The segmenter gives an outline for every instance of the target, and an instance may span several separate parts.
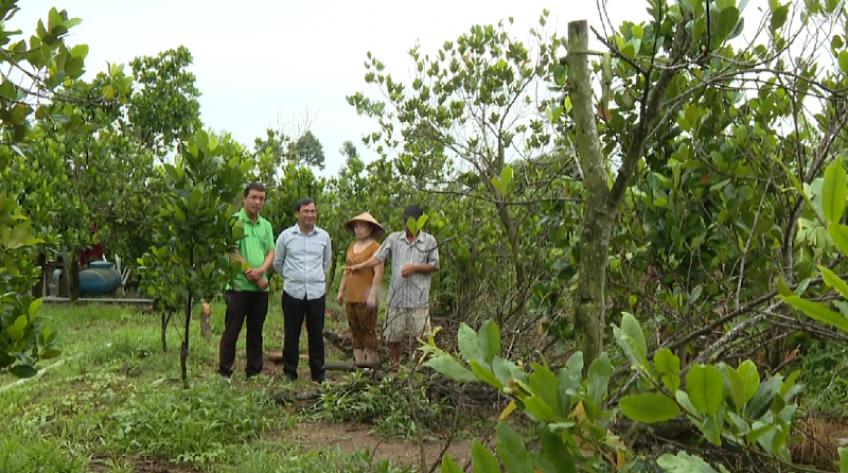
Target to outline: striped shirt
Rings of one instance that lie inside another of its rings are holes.
[[[434,236],[421,231],[411,245],[404,230],[390,234],[375,255],[376,259],[384,264],[391,255],[391,279],[387,301],[388,306],[398,308],[420,308],[429,306],[429,295],[431,284],[431,273],[416,273],[407,277],[402,277],[402,268],[406,265],[430,264],[439,269],[439,259],[438,244]]]
[[[332,249],[330,236],[326,231],[316,226],[311,233],[303,233],[297,223],[281,232],[277,239],[273,267],[284,279],[283,290],[293,298],[310,300],[317,299],[325,295],[325,275],[331,266],[332,258]]]

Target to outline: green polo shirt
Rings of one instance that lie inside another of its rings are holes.
[[[258,215],[256,223],[253,223],[246,214],[243,208],[235,215],[244,223],[244,238],[237,242],[239,254],[243,257],[250,267],[258,267],[263,264],[267,253],[275,248],[275,243],[273,237],[273,232],[270,222]],[[259,287],[254,283],[248,280],[245,274],[241,272],[232,283],[227,285],[227,290],[231,289],[235,286],[236,290],[251,291],[259,291]]]

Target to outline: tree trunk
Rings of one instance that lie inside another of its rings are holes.
[[[505,230],[507,231],[508,241],[510,248],[510,252],[512,257],[517,290],[517,296],[516,300],[517,304],[512,316],[520,319],[524,314],[526,303],[526,289],[529,282],[526,275],[526,270],[522,256],[522,252],[519,246],[517,229],[506,205],[498,204],[498,213]],[[505,321],[499,318],[498,325],[502,327]]]
[[[71,291],[69,268],[64,263],[61,267],[61,272],[59,277],[58,286],[58,297],[68,298],[70,297]]]
[[[566,60],[572,88],[570,92],[574,116],[579,161],[584,175],[584,183],[587,194],[581,230],[579,276],[574,302],[574,323],[578,349],[582,351],[584,358],[584,376],[588,373],[589,366],[602,353],[605,313],[605,282],[612,224],[615,220],[615,208],[609,209],[606,202],[610,191],[596,124],[595,109],[592,103],[591,72],[587,55],[583,52],[588,49],[588,28],[585,20],[568,23],[568,54]]]
[[[163,352],[167,352],[167,340],[166,335],[167,325],[169,322],[172,315],[170,312],[165,312],[163,311],[161,315],[161,338],[162,348]]]
[[[325,291],[329,294],[335,279],[335,276],[337,268],[337,264],[338,258],[334,257],[332,260],[331,267],[329,271],[329,276],[327,280],[326,285]]]
[[[189,351],[190,332],[192,315],[192,296],[189,292],[185,306],[185,322],[184,339],[181,346],[180,355],[181,381],[182,380],[184,388],[188,389],[187,362]]]
[[[70,297],[73,302],[78,299],[80,295],[80,263],[77,256],[74,256],[72,260],[71,269],[71,292]]]
[[[40,269],[40,273],[41,275],[37,283],[33,286],[32,290],[32,294],[34,298],[39,298],[43,297],[47,295],[46,284],[50,279],[47,278],[47,271],[48,273],[46,254],[44,253],[39,253],[38,260],[38,265]]]
[[[203,338],[207,340],[211,340],[211,308],[209,303],[205,301],[202,303],[201,324],[201,333]]]
[[[668,88],[678,68],[674,67],[686,55],[689,39],[683,19],[676,27],[676,34],[671,49],[671,65],[662,70],[655,82],[643,95],[639,120],[629,137],[625,154],[611,190],[608,183],[604,157],[597,129],[595,110],[592,102],[591,73],[588,58],[588,26],[585,20],[570,22],[568,26],[568,52],[565,62],[567,62],[579,162],[582,169],[587,197],[585,203],[581,237],[581,259],[575,308],[575,328],[579,340],[578,347],[584,354],[584,375],[588,373],[588,368],[603,349],[603,332],[606,307],[604,297],[605,280],[611,232],[620,205],[644,152],[646,142],[656,122]]]

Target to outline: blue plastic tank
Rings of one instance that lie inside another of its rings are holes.
[[[94,261],[89,264],[89,268],[80,271],[80,295],[105,295],[113,292],[122,286],[122,278],[120,273],[115,268],[113,263],[104,261]]]
[[[115,268],[113,263],[104,261],[94,261],[89,264],[89,268],[81,270],[79,274],[80,284],[80,295],[90,295],[97,296],[109,294],[113,292],[122,286],[122,278],[120,273]],[[58,281],[61,270],[58,269],[53,272],[52,278],[55,284],[58,288]]]

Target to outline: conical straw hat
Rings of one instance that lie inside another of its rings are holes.
[[[352,218],[344,223],[345,228],[352,233],[353,231],[352,224],[356,221],[362,221],[370,223],[375,227],[373,231],[371,236],[377,238],[384,236],[386,232],[385,228],[368,212],[364,212]]]

